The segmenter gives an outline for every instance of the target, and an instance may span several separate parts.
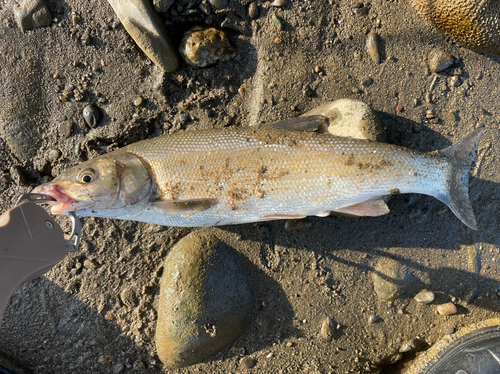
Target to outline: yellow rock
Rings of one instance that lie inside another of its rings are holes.
[[[500,2],[497,0],[413,0],[414,5],[418,12],[433,26],[452,40],[465,47],[481,52],[500,55]]]

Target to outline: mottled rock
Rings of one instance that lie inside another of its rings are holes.
[[[457,313],[457,310],[456,305],[450,302],[451,303],[447,303],[443,304],[437,306],[437,310],[440,315],[449,316],[447,315],[452,315]]]
[[[184,60],[190,65],[198,67],[205,67],[213,64],[219,61],[225,61],[235,57],[235,48],[231,46],[229,40],[224,32],[213,28],[205,29],[196,25],[185,33],[179,47],[179,51]]]
[[[439,49],[434,49],[429,56],[429,67],[432,72],[437,73],[441,72],[445,70],[449,67],[454,64],[455,60],[453,56],[447,52]]]
[[[327,121],[317,130],[320,132],[328,132],[334,135],[341,136],[346,136],[361,139],[384,142],[386,141],[386,136],[376,112],[371,109],[368,105],[358,100],[346,99],[342,99],[324,104],[304,114],[303,116],[320,115],[327,117]]]
[[[445,1],[441,0],[413,0],[414,5],[418,12],[433,26],[452,40],[468,48],[482,52],[500,55],[500,2],[497,0],[485,0],[481,1],[475,0],[449,0]]]
[[[381,59],[380,56],[380,39],[377,33],[373,31],[369,33],[367,37],[366,44],[367,51],[371,59],[374,63],[379,64]]]
[[[137,44],[150,59],[158,66],[167,72],[171,72],[177,69],[179,62],[175,48],[167,32],[163,26],[163,22],[153,9],[148,0],[108,0],[124,27]]]
[[[15,12],[15,16],[20,28],[24,31],[47,26],[52,23],[52,18],[48,9],[44,1],[42,0],[24,0],[22,6],[18,8]]]
[[[374,289],[379,299],[386,301],[392,300],[407,290],[408,286],[414,282],[414,276],[402,262],[386,257],[381,257],[378,261],[373,273],[373,277]]]
[[[426,290],[422,290],[416,295],[414,299],[419,303],[422,304],[428,304],[434,301],[435,297],[435,295],[432,291]]]
[[[209,230],[201,230],[193,233],[182,239],[170,252],[165,262],[161,285],[156,334],[156,344],[159,357],[167,368],[179,368],[195,363],[213,354],[236,339],[242,331],[252,304],[251,291],[234,251],[209,233]]]

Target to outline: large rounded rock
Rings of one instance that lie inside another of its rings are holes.
[[[334,135],[382,142],[386,142],[386,136],[381,124],[380,120],[375,112],[366,104],[359,100],[345,99],[341,99],[324,104],[304,114],[303,116],[320,115],[327,117],[327,122],[317,131],[324,132],[328,132]]]
[[[243,331],[252,303],[251,290],[240,266],[236,252],[210,234],[207,229],[193,233],[182,239],[170,252],[165,262],[161,285],[156,336],[156,344],[159,357],[166,367],[171,368],[183,367],[197,362],[215,353],[235,340]]]

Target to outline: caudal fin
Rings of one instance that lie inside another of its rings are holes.
[[[446,195],[437,197],[446,204],[464,224],[472,229],[477,230],[477,226],[474,213],[469,198],[468,194],[469,172],[473,163],[476,159],[478,146],[481,135],[484,129],[478,128],[470,133],[460,141],[440,152],[444,156],[447,158],[451,166],[451,171],[448,177],[447,184],[442,192]]]

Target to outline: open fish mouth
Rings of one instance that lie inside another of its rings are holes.
[[[51,214],[63,214],[70,211],[73,211],[72,207],[72,203],[77,201],[60,191],[60,185],[56,184],[46,186],[41,186],[35,189],[34,192],[44,194],[49,196],[55,199],[55,201],[47,201],[47,203],[51,205]]]

